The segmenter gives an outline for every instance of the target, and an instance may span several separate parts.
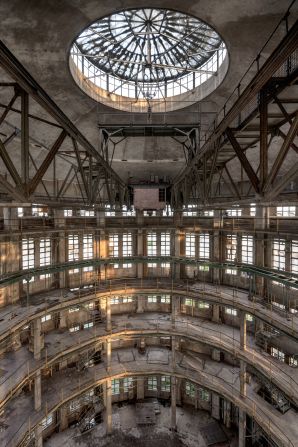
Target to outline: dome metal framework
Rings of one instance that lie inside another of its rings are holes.
[[[185,93],[192,90],[202,84],[210,77],[216,74],[227,53],[224,42],[216,31],[206,23],[195,17],[173,10],[150,8],[124,10],[102,18],[91,24],[79,34],[72,46],[70,53],[70,58],[80,72],[80,85],[82,78],[88,81],[88,87],[92,83],[106,92],[128,98],[151,100],[156,99],[163,99]]]

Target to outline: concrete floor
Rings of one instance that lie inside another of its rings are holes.
[[[157,404],[161,413],[156,415],[156,421],[155,425],[147,426],[137,426],[136,406],[131,404],[124,404],[120,408],[116,403],[113,407],[113,434],[106,439],[105,434],[104,423],[98,425],[92,430],[82,435],[76,427],[71,428],[63,432],[54,434],[44,443],[44,447],[93,447],[91,446],[106,447],[155,447],[159,446],[168,447],[207,447],[207,444],[201,432],[202,428],[217,422],[205,411],[199,410],[195,410],[191,407],[177,408],[177,433],[173,433],[169,430],[170,424],[170,407],[166,407],[161,404]],[[222,427],[227,436],[228,441],[220,444],[222,447],[227,446],[237,446],[237,437],[232,431]]]

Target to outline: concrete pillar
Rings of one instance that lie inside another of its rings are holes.
[[[246,314],[243,310],[239,311],[240,325],[240,349],[242,350],[246,350],[246,339],[247,335],[246,328],[247,324],[246,319]]]
[[[221,351],[217,349],[213,348],[215,349],[212,349],[211,358],[216,361],[219,362],[221,361]]]
[[[42,447],[43,445],[43,437],[42,439],[43,428],[42,426],[38,424],[35,428],[34,431],[34,436],[35,434],[34,441],[34,446],[37,447]]]
[[[62,329],[67,328],[67,320],[68,310],[61,310],[59,316],[59,328]]]
[[[60,432],[66,430],[68,427],[68,407],[66,406],[62,406],[60,409],[60,417],[59,430]]]
[[[245,447],[246,443],[246,415],[245,411],[239,408],[239,442],[238,446],[241,447]]]
[[[231,427],[231,402],[224,400],[223,403],[223,420],[226,427],[229,428]]]
[[[255,228],[257,230],[264,230],[264,233],[258,231],[255,236],[255,264],[259,267],[263,267],[266,265],[267,247],[267,240],[266,242],[267,235],[266,230],[269,225],[269,208],[261,205],[256,205]],[[260,294],[262,296],[266,295],[266,290],[267,286],[266,279],[256,275],[255,282],[256,280],[256,288],[257,294]]]
[[[42,404],[41,397],[41,372],[42,371],[38,370],[35,376],[34,381],[34,407],[36,411],[39,411],[41,408],[41,402]]]
[[[214,210],[213,225],[213,235],[212,254],[213,260],[216,261],[220,262],[221,260],[221,234],[220,230],[222,226],[222,222],[221,211],[219,210]],[[216,284],[220,284],[221,275],[220,274],[221,270],[217,268],[218,269],[214,268],[212,271],[212,278],[214,283]]]
[[[172,327],[175,327],[176,318],[177,310],[177,296],[172,295],[171,298],[171,319]]]
[[[106,434],[108,435],[112,433],[112,395],[111,380],[109,377],[106,382],[106,390],[105,388],[106,396],[105,401],[106,407],[105,418],[106,430]]]
[[[140,229],[138,229],[137,236],[137,255],[143,257],[144,255],[144,250],[143,231]],[[144,270],[144,264],[141,262],[137,264],[137,277],[139,278],[143,278]]]
[[[246,397],[246,363],[244,360],[240,360],[240,394],[242,397]]]
[[[213,304],[212,307],[212,321],[216,323],[221,323],[220,312],[220,305],[218,304]]]
[[[137,308],[136,312],[138,313],[142,313],[144,312],[145,296],[143,295],[138,295],[137,298]]]
[[[34,349],[33,347],[34,359],[36,360],[40,360],[41,356],[42,343],[41,328],[41,320],[42,319],[38,318],[33,321],[33,341]]]
[[[103,227],[104,229],[105,225],[105,211],[103,210],[99,210],[101,211],[96,211],[96,219],[97,227]]]
[[[213,392],[212,391],[211,406],[211,414],[214,419],[220,420],[220,396],[217,394]]]
[[[140,401],[144,400],[145,392],[145,381],[144,377],[137,377],[137,400]]]
[[[175,231],[174,240],[174,256],[176,257],[180,257],[180,249],[181,239],[180,230],[176,229]],[[175,269],[173,265],[172,269],[173,267],[173,276],[175,280],[179,281],[181,277],[181,272],[180,265],[179,263],[175,263]]]
[[[107,371],[110,372],[111,364],[111,352],[112,354],[111,345],[111,340],[109,337],[106,341],[106,357]]]
[[[107,296],[106,299],[106,331],[110,332],[112,329],[111,312],[110,296]]]
[[[171,429],[172,431],[176,431],[177,426],[176,421],[176,378],[174,374],[175,369],[176,365],[176,337],[172,336],[171,357],[172,370],[171,381]]]

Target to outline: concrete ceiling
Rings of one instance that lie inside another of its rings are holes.
[[[11,0],[7,2],[0,2],[1,29],[0,38],[66,114],[76,125],[95,147],[99,146],[98,122],[116,123],[120,116],[128,115],[124,112],[119,112],[95,102],[81,91],[72,79],[68,66],[68,51],[73,40],[82,29],[98,18],[121,9],[146,6],[175,9],[196,16],[210,24],[220,33],[228,48],[230,63],[229,70],[222,84],[204,102],[202,106],[204,126],[214,119],[214,112],[218,111],[237,84],[239,80],[290,5],[291,0],[165,0],[161,1],[151,0],[149,4],[143,0]],[[127,139],[117,145],[114,156],[113,167],[126,181],[129,176],[135,179],[149,179],[149,175],[154,175],[174,177],[184,165],[184,156],[182,146],[171,138],[152,137]],[[47,147],[51,145],[57,133],[57,129],[50,131],[41,125],[31,127],[31,135]],[[196,105],[180,110],[172,119],[179,124],[192,120],[197,109]],[[276,35],[271,46],[262,56],[266,58],[281,39],[282,35]],[[19,159],[17,147],[19,140],[15,139],[10,146],[11,153],[15,153],[16,165]],[[30,112],[42,115],[40,108],[31,102]],[[44,157],[44,151],[35,146],[36,160]],[[61,161],[58,178],[65,176],[65,162]],[[10,100],[0,88],[0,102],[6,103]],[[7,118],[8,123],[17,126],[16,118],[10,113]],[[236,163],[233,172],[239,171]]]

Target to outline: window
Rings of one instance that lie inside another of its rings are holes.
[[[95,211],[93,210],[86,210],[82,209],[84,210],[80,210],[80,216],[83,217],[94,217],[95,215]]]
[[[94,323],[92,322],[86,322],[85,324],[84,322],[83,328],[86,329],[92,328],[94,325]]]
[[[194,397],[195,395],[195,385],[192,383],[187,381],[186,383],[185,381],[185,391],[186,395],[190,397]]]
[[[72,306],[74,307],[70,307],[68,310],[69,314],[70,313],[78,312],[80,309],[80,307],[78,306]]]
[[[51,314],[47,314],[47,315],[41,317],[41,321],[42,323],[48,321],[50,321],[52,317],[51,318]]]
[[[123,257],[131,257],[132,255],[132,234],[130,233],[124,233],[122,237],[122,251]],[[130,268],[132,267],[132,263],[124,263],[123,266],[123,268]]]
[[[168,217],[173,216],[173,212],[170,205],[166,205],[166,208],[163,209],[163,217],[167,217],[168,215]]]
[[[80,260],[79,259],[79,236],[75,234],[72,234],[68,235],[68,261],[72,262]],[[79,272],[79,268],[76,268],[68,271],[70,274]]]
[[[153,391],[157,391],[157,377],[153,376],[149,377],[148,376],[147,382],[147,386],[148,390]]]
[[[236,316],[237,316],[237,309],[232,308],[228,307],[225,308],[225,313],[229,315]]]
[[[188,306],[193,306],[193,300],[189,298],[185,298],[185,305]]]
[[[245,315],[246,321],[251,322],[253,322],[254,319],[252,315],[251,314],[247,314],[246,312],[246,317]]]
[[[161,256],[170,256],[171,252],[171,241],[170,232],[161,232],[160,238],[160,252]],[[162,262],[161,267],[165,268],[169,268],[170,267],[170,263],[163,263]]]
[[[39,217],[44,217],[48,216],[48,213],[46,209],[42,207],[38,207],[38,205],[34,204],[33,203],[32,212],[32,216]]]
[[[157,256],[157,236],[155,232],[151,232],[147,234],[147,256]],[[148,263],[148,267],[156,267],[157,264],[155,263]]]
[[[197,212],[196,205],[192,204],[189,204],[185,210],[184,212],[183,210],[183,216],[189,217],[193,217],[197,216]]]
[[[110,298],[110,304],[112,305],[119,304],[120,301],[118,296],[113,296],[115,297]]]
[[[75,399],[70,402],[69,407],[70,412],[73,412],[79,409],[81,405],[81,403],[80,399]]]
[[[205,215],[203,216],[209,217],[213,217],[214,215],[214,211],[212,210],[205,210],[203,214]]]
[[[272,266],[274,269],[281,270],[285,270],[285,240],[283,239],[276,239],[274,240],[273,241],[272,262]]]
[[[133,302],[133,300],[132,296],[127,296],[122,298],[122,303],[124,303],[124,304]]]
[[[171,380],[170,376],[161,376],[161,391],[168,392],[170,392],[171,388]]]
[[[22,207],[18,207],[17,210],[17,216],[19,217],[23,217],[24,215],[23,208]]]
[[[126,393],[130,391],[133,387],[133,383],[134,381],[132,377],[127,377],[123,379],[123,391]]]
[[[226,236],[226,261],[234,262],[236,261],[237,247],[237,236],[231,234]],[[228,274],[236,275],[238,270],[229,268],[224,271]]]
[[[298,359],[294,356],[290,356],[289,359],[289,365],[293,367],[297,367],[298,365]]]
[[[283,217],[295,217],[296,213],[296,206],[280,206],[276,208],[276,216]]]
[[[112,257],[118,257],[119,255],[119,239],[118,234],[112,233],[113,234],[109,234],[109,256]],[[119,266],[118,262],[117,264],[114,264],[114,268],[118,268]]]
[[[73,213],[73,210],[71,209],[65,209],[64,212],[64,217],[72,217]]]
[[[51,241],[50,237],[45,239],[40,239],[40,266],[47,266],[51,264]],[[40,279],[43,279],[48,278],[52,275],[48,274],[44,274],[40,275]]]
[[[27,239],[23,239],[22,242],[22,268],[25,269],[29,269],[34,268],[34,240],[33,238],[29,238]]]
[[[112,395],[115,395],[120,394],[120,380],[118,379],[112,379],[111,381],[111,385]]]
[[[69,328],[69,332],[71,332],[71,333],[79,331],[80,327],[79,325],[74,325],[76,326],[73,326]]]
[[[185,251],[186,257],[195,257],[196,253],[195,246],[195,234],[191,233],[186,233],[185,238]]]
[[[43,430],[50,426],[53,422],[53,416],[54,415],[50,414],[45,418],[43,419],[41,423],[42,427]]]
[[[209,391],[203,388],[199,388],[199,399],[203,401],[209,401],[210,399],[210,395]]]
[[[84,260],[93,258],[93,234],[87,234],[83,235],[83,258]],[[93,271],[93,266],[86,266],[88,267],[84,267],[83,270],[84,272]]]
[[[209,309],[210,307],[209,303],[202,301],[198,301],[198,303],[197,304],[199,309]]]
[[[147,217],[156,217],[156,215],[157,215],[155,210],[145,210],[143,213],[144,216]]]
[[[234,209],[230,209],[226,210],[226,213],[228,217],[240,217],[242,214],[242,210],[238,208],[232,208]]]
[[[253,254],[254,248],[254,243],[253,236],[243,235],[242,236],[242,244],[241,249],[242,263],[249,264],[253,264],[254,260],[254,252]]]
[[[256,205],[257,204],[253,203],[251,204],[250,205],[250,216],[255,217],[256,215]]]
[[[123,205],[122,208],[122,214],[124,217],[135,216],[135,211],[133,206],[132,205],[130,209],[127,209],[129,208],[125,205]]]
[[[271,355],[279,360],[279,361],[284,362],[285,360],[285,356],[284,352],[283,352],[276,348],[272,347],[271,348]]]
[[[291,241],[291,262],[290,260],[291,266],[291,272],[298,274],[298,240],[296,240]]]
[[[157,303],[157,296],[155,295],[148,295],[147,300],[148,303]]]
[[[210,240],[209,233],[201,233],[199,236],[199,253],[200,253],[199,257],[205,259],[209,259],[210,255],[210,243],[209,238]]]
[[[115,209],[114,211],[111,207],[111,205],[105,205],[105,216],[108,217],[115,217]]]
[[[169,304],[171,301],[171,296],[169,295],[161,295],[160,300],[161,303],[165,303]]]

